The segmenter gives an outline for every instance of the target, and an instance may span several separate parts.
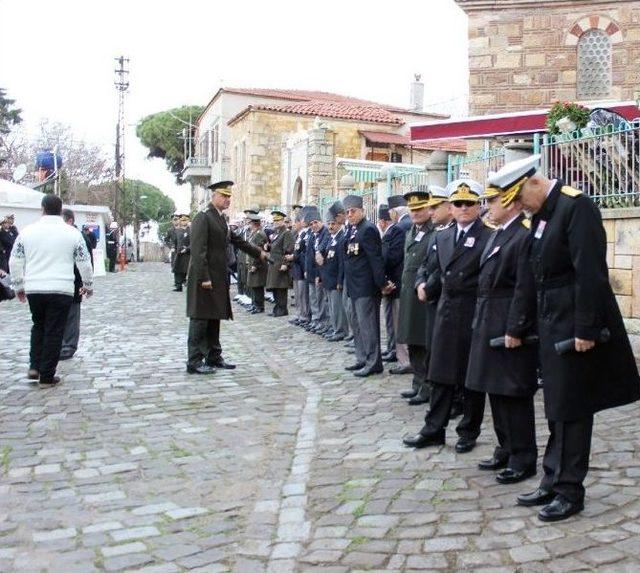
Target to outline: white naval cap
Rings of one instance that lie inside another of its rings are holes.
[[[515,184],[521,182],[522,179],[530,177],[537,172],[541,157],[540,153],[528,157],[510,162],[506,164],[498,171],[494,173],[490,173],[488,179],[488,185],[506,191]]]
[[[449,200],[449,194],[448,189],[437,185],[429,185],[429,189],[430,197],[427,204],[428,207],[434,207],[440,204]]]
[[[464,201],[479,201],[483,191],[482,185],[473,179],[467,178],[461,178],[450,182],[447,186],[447,191],[449,195],[449,201],[453,202],[457,200]]]

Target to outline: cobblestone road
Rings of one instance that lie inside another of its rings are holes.
[[[25,380],[30,322],[27,307],[16,302],[0,304],[0,571],[84,573],[95,571],[285,573],[297,571],[331,573],[363,571],[490,571],[495,572],[640,571],[640,507],[639,408],[633,405],[597,417],[585,513],[565,523],[544,526],[535,517],[535,510],[513,506],[516,494],[536,485],[536,478],[515,486],[498,486],[492,476],[476,470],[476,461],[492,452],[493,439],[488,418],[477,449],[468,455],[455,455],[451,429],[447,447],[415,451],[402,448],[400,436],[419,429],[424,411],[408,407],[397,397],[409,378],[382,375],[359,381],[341,369],[350,358],[342,344],[328,343],[288,325],[285,319],[249,316],[237,308],[237,321],[223,324],[224,355],[239,365],[238,370],[209,377],[188,376],[184,371],[186,324],[183,294],[172,292],[168,266],[147,264],[98,280],[96,297],[83,304],[81,348],[73,360],[61,364],[64,383],[56,389],[40,389]],[[542,451],[547,432],[538,402],[539,445]]]

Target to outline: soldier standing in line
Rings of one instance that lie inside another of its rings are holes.
[[[314,235],[314,241],[313,246],[316,271],[315,284],[316,296],[318,307],[318,316],[317,321],[320,325],[316,328],[309,331],[323,336],[330,336],[333,334],[330,321],[328,295],[322,283],[321,269],[324,264],[324,257],[322,253],[326,248],[330,240],[330,235],[322,220],[320,213],[316,210],[314,213],[314,218],[311,223]]]
[[[345,368],[349,371],[353,371],[355,376],[366,377],[383,371],[380,346],[380,299],[382,294],[389,294],[396,286],[385,278],[380,234],[374,224],[367,220],[363,207],[363,200],[361,196],[347,195],[343,201],[349,223],[349,232],[345,242],[345,281],[352,308],[353,331],[355,346],[356,363]]]
[[[304,222],[304,211],[301,207],[296,213],[295,218],[295,223],[294,248],[293,253],[285,256],[287,263],[291,265],[291,272],[294,288],[294,293],[296,304],[296,316],[288,322],[294,325],[299,326],[305,326],[311,321],[311,313],[309,305],[309,289],[304,275],[305,271],[305,262],[307,238],[309,231],[308,225]]]
[[[428,358],[425,338],[426,334],[425,325],[427,310],[426,304],[420,302],[415,288],[417,271],[426,256],[428,247],[434,228],[430,220],[431,214],[428,205],[430,195],[428,191],[416,190],[405,195],[413,225],[404,240],[404,266],[402,276],[402,286],[399,299],[398,342],[408,345],[408,352],[413,377],[411,390],[402,392],[401,396],[409,399],[409,405],[425,404],[429,399],[429,389],[427,385],[427,364]]]
[[[304,326],[305,330],[310,331],[314,331],[321,326],[319,319],[321,310],[317,296],[316,279],[318,275],[315,257],[315,241],[316,237],[312,227],[312,222],[320,219],[320,214],[316,206],[308,206],[304,212],[304,222],[309,225],[306,237],[305,262],[305,279],[308,285],[309,303],[311,314],[311,319],[309,323]]]
[[[329,211],[333,216],[336,225],[344,231],[344,239],[345,241],[348,234],[348,225],[346,219],[346,215],[343,203],[339,200],[337,200],[329,207]],[[353,343],[351,306],[344,283],[343,282],[342,295],[342,302],[347,323],[346,328],[347,327],[345,341],[352,346]]]
[[[246,256],[236,252],[237,282],[237,291],[238,295],[236,300],[244,304],[251,309],[251,303],[247,304],[247,301],[250,296],[251,292],[247,285],[247,273]],[[243,211],[245,216],[242,222],[242,226],[237,232],[240,238],[247,242],[251,231],[250,216],[257,216],[259,213],[259,207],[252,207]]]
[[[523,340],[533,334],[535,326],[535,286],[528,258],[530,223],[522,212],[522,205],[515,195],[490,186],[485,192],[484,197],[488,204],[488,218],[497,228],[492,234],[482,255],[473,334],[465,387],[489,395],[494,427],[498,443],[492,457],[479,463],[479,470],[503,470],[495,476],[499,484],[517,483],[535,475],[537,459],[534,406],[533,398],[537,388],[537,345],[523,344]],[[501,337],[509,338],[509,347],[492,348],[489,341]]]
[[[170,265],[173,273],[175,257],[176,256],[175,249],[175,242],[177,229],[180,224],[180,215],[176,212],[172,217],[171,222],[171,226],[167,232],[164,238],[164,242],[166,246],[170,249]],[[175,285],[175,279],[174,281],[174,287]]]
[[[446,428],[450,419],[457,388],[464,388],[472,333],[472,324],[475,308],[481,255],[491,232],[480,218],[480,197],[483,188],[475,181],[468,179],[460,179],[449,184],[451,189],[450,200],[456,225],[437,234],[435,243],[438,260],[438,270],[442,283],[442,291],[437,307],[428,373],[427,378],[432,384],[430,407],[424,426],[418,435],[403,439],[405,445],[418,448],[427,446],[444,444]],[[455,448],[457,453],[466,453],[474,448],[479,434],[484,413],[485,394],[465,388],[463,403],[464,415],[456,429],[459,437]]]
[[[272,259],[267,272],[266,288],[273,292],[275,305],[271,317],[288,316],[287,300],[288,296],[288,291],[292,286],[290,267],[291,263],[287,261],[287,257],[293,253],[294,247],[294,239],[292,233],[286,226],[286,215],[281,211],[274,210],[272,213],[274,229],[268,249]]]
[[[264,291],[267,278],[267,263],[257,256],[247,253],[245,263],[247,271],[246,286],[251,294],[252,306],[247,310],[251,314],[264,313],[265,299]],[[248,214],[247,216],[250,222],[250,230],[247,242],[260,250],[264,248],[268,241],[266,234],[262,228],[260,215],[254,214]]]
[[[610,285],[606,260],[606,238],[599,209],[591,199],[577,190],[542,175],[536,167],[541,157],[537,155],[507,164],[489,179],[490,184],[520,199],[525,210],[533,214],[530,237],[530,259],[537,295],[537,319],[540,361],[544,375],[544,404],[550,432],[543,460],[544,473],[538,489],[517,498],[518,505],[528,506],[544,505],[537,515],[544,522],[563,520],[583,510],[585,489],[583,483],[588,471],[594,413],[634,402],[640,398],[640,380],[635,360],[617,302]],[[517,346],[517,340],[507,340],[509,347]]]
[[[174,291],[181,292],[183,289],[183,285],[186,281],[190,258],[190,246],[189,217],[186,215],[181,215],[179,219],[179,226],[175,228],[173,248],[175,255],[173,266],[174,280]]]

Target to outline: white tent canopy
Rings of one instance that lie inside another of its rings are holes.
[[[0,179],[0,206],[8,206],[12,205],[21,206],[35,206],[40,207],[41,202],[44,195],[43,193],[22,185],[6,180]]]

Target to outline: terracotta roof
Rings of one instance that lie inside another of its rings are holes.
[[[409,136],[386,132],[382,132],[361,130],[359,133],[372,143],[387,144],[393,144],[425,150],[434,151],[440,150],[458,153],[466,153],[467,149],[467,145],[465,141],[460,139],[452,139],[433,141],[412,142]]]
[[[404,119],[388,111],[379,105],[367,103],[353,103],[345,101],[316,100],[284,104],[268,104],[250,105],[227,123],[231,125],[251,111],[269,111],[299,115],[351,120],[393,125],[404,125]]]

